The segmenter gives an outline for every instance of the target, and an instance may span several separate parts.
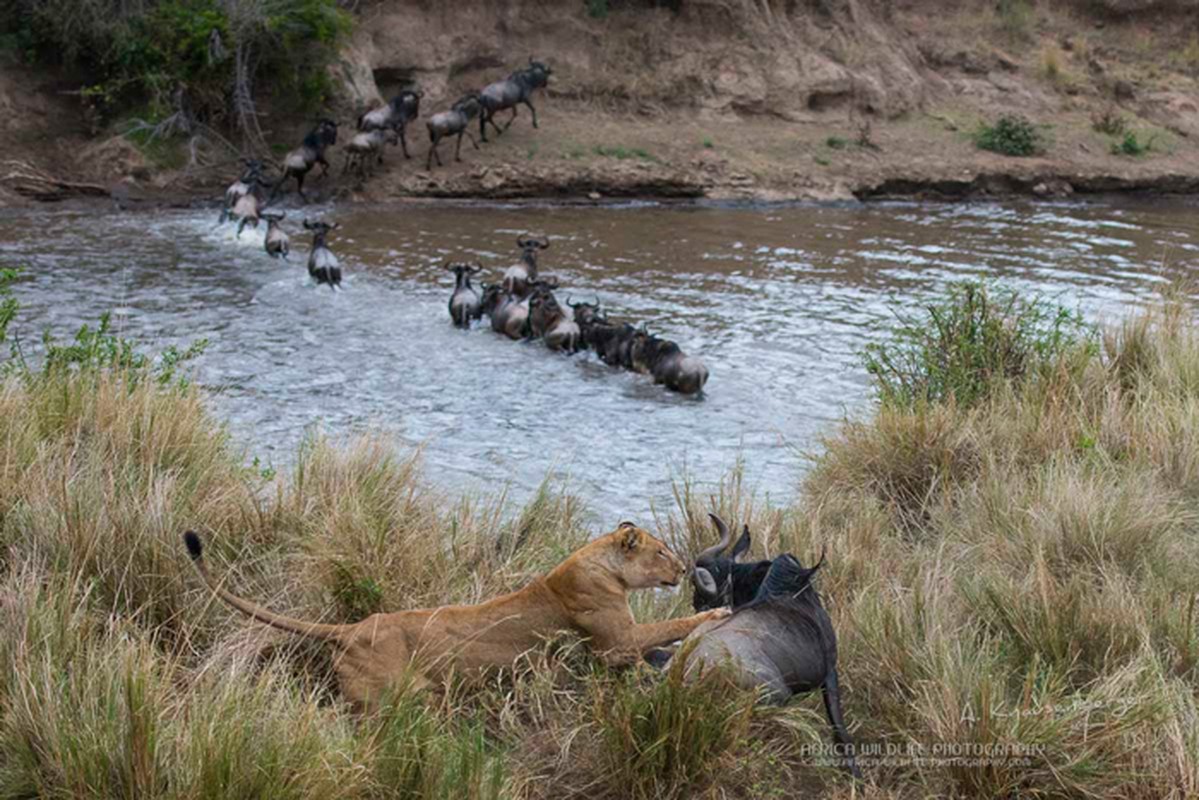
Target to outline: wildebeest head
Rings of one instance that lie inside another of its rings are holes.
[[[442,266],[447,270],[454,273],[456,281],[456,287],[470,287],[470,276],[482,272],[481,264],[453,263],[448,262]]]
[[[569,295],[567,298],[567,305],[573,310],[575,322],[579,325],[581,330],[585,332],[591,325],[605,321],[602,313],[599,299],[597,298],[594,303],[589,303],[581,302],[577,303],[571,302]]]
[[[539,240],[537,236],[517,236],[517,246],[524,255],[535,254],[540,249],[547,249],[549,246],[549,236]]]
[[[481,99],[479,94],[476,92],[464,95],[455,102],[452,106],[452,110],[462,114],[468,119],[472,119],[478,115],[481,109]]]
[[[530,55],[529,62],[529,66],[525,71],[529,78],[531,83],[536,89],[547,85],[549,76],[553,74],[552,70],[548,65],[543,62],[537,61]]]
[[[322,221],[313,222],[305,218],[302,223],[304,228],[311,231],[314,235],[313,244],[314,249],[325,246],[325,238],[329,232],[340,227],[340,223],[329,223]]]
[[[483,313],[490,315],[505,301],[506,296],[501,284],[481,283],[482,292],[480,304]]]
[[[734,608],[753,599],[766,575],[771,562],[763,561],[747,564],[739,563],[739,559],[750,549],[751,538],[748,526],[743,526],[742,534],[727,556],[724,551],[729,547],[732,536],[730,529],[718,515],[710,512],[709,516],[720,537],[718,543],[698,553],[692,573],[693,593],[693,606],[697,612],[728,605]]]

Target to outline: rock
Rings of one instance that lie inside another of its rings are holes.
[[[601,199],[602,195],[598,192],[592,191],[587,194],[588,199],[593,201],[597,201]]]

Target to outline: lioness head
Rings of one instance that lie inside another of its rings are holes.
[[[677,585],[686,572],[685,564],[660,540],[631,522],[622,522],[617,529],[603,538],[610,540],[617,569],[625,585],[630,589],[638,589]]]

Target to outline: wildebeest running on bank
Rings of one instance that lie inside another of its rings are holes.
[[[336,143],[338,131],[338,122],[325,117],[306,135],[300,147],[291,151],[285,156],[283,164],[283,174],[271,194],[272,201],[290,178],[295,178],[297,185],[297,191],[306,203],[307,198],[303,190],[303,184],[306,176],[317,163],[323,166],[322,177],[328,173],[330,166],[325,157],[325,150]]]
[[[410,158],[406,142],[406,128],[408,123],[418,118],[420,101],[424,93],[419,90],[404,90],[389,102],[360,116],[358,120],[358,131],[365,132],[382,129],[389,129],[396,132],[405,158]]]
[[[455,161],[461,161],[460,152],[463,135],[469,137],[474,148],[478,150],[478,143],[468,131],[469,122],[478,114],[480,109],[478,94],[468,94],[456,101],[450,110],[436,113],[426,122],[430,139],[430,146],[425,169],[431,169],[433,157],[437,160],[438,166],[443,166],[436,146],[442,138],[456,134]]]
[[[511,73],[507,78],[490,84],[480,92],[481,109],[480,120],[481,141],[487,142],[486,133],[486,124],[490,123],[498,135],[511,126],[517,115],[517,105],[522,103],[530,109],[533,127],[538,128],[536,110],[531,102],[531,95],[536,89],[545,87],[552,70],[545,64],[530,57],[528,67]],[[513,114],[502,129],[495,124],[493,119],[495,112],[510,108]]]

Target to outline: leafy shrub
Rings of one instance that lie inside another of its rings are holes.
[[[1152,137],[1146,141],[1141,141],[1135,131],[1127,131],[1121,140],[1112,144],[1110,152],[1114,155],[1123,155],[1137,157],[1147,154],[1152,149]]]
[[[325,68],[335,54],[335,42],[350,29],[350,16],[338,8],[337,0],[274,0],[268,4],[254,0],[158,0],[116,5],[100,0],[0,0],[0,11],[6,11],[0,23],[0,35],[20,43],[27,59],[36,63],[65,64],[82,68],[96,82],[85,88],[85,99],[105,117],[125,107],[148,106],[146,117],[160,118],[182,110],[204,122],[228,116],[234,93],[253,89],[255,73],[276,91],[288,92],[308,104],[324,101],[329,86]]]
[[[863,355],[867,371],[872,375],[883,404],[911,407],[925,403],[955,402],[960,406],[972,406],[986,397],[998,381],[1017,381],[1058,361],[1066,352],[1081,346],[1090,346],[1091,332],[1078,314],[1036,298],[1028,299],[1011,290],[995,290],[975,281],[952,285],[945,299],[927,306],[923,317],[900,317],[891,342],[867,346]]]
[[[976,147],[1009,156],[1026,157],[1043,152],[1046,144],[1044,136],[1036,125],[1019,115],[1003,115],[993,125],[981,124],[974,136]]]

